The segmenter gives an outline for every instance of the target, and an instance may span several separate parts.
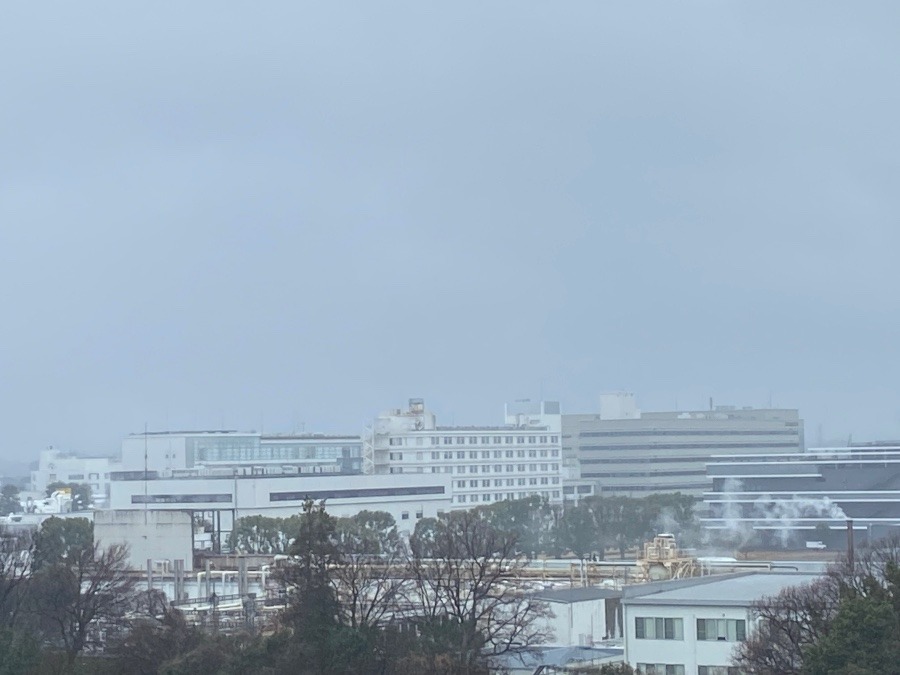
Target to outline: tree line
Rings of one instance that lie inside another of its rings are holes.
[[[536,498],[500,503],[418,520],[409,538],[402,536],[389,513],[364,511],[346,519],[330,516],[321,503],[306,502],[301,512],[287,519],[245,518],[237,522],[229,540],[234,551],[287,554],[272,576],[280,588],[279,610],[272,628],[263,634],[251,630],[227,635],[190,622],[159,595],[137,590],[138,575],[127,571],[127,548],[97,544],[88,520],[49,518],[34,535],[3,536],[0,562],[0,673],[99,673],[180,674],[295,673],[402,675],[426,672],[449,675],[483,673],[505,655],[549,641],[547,608],[509,581],[535,552],[550,554],[625,551],[656,532],[664,521],[691,525],[693,500],[677,494],[636,500],[592,497],[562,511]]]
[[[74,673],[80,656],[103,651],[108,640],[113,640],[127,625],[126,616],[139,611],[142,597],[135,592],[135,579],[127,570],[127,549],[118,545],[102,547],[93,540],[93,524],[82,518],[68,520],[49,518],[34,535],[27,532],[3,532],[0,538],[0,673]]]
[[[0,673],[124,673],[180,675],[264,673],[408,675],[430,672],[440,675],[484,674],[495,660],[510,652],[529,648],[548,640],[547,607],[506,581],[523,565],[517,534],[496,527],[482,511],[452,512],[429,528],[427,540],[414,534],[407,542],[388,514],[363,512],[349,519],[330,516],[321,503],[309,502],[290,521],[288,556],[273,574],[281,589],[280,609],[272,628],[261,634],[252,630],[227,635],[192,623],[158,595],[137,589],[138,575],[127,572],[127,550],[120,546],[103,547],[93,540],[92,524],[82,519],[48,518],[32,538],[17,535],[4,538],[0,584]]]
[[[697,533],[697,522],[694,512],[696,498],[678,493],[648,495],[644,498],[591,496],[565,508],[551,504],[537,496],[524,499],[503,501],[471,509],[495,528],[516,534],[520,553],[527,556],[542,555],[557,557],[567,555],[604,557],[609,550],[616,550],[622,558],[628,550],[637,547],[662,531],[672,531],[690,537]],[[292,544],[291,533],[296,532],[299,515],[283,518],[253,516],[239,519],[228,538],[231,550],[251,553],[284,554]],[[396,527],[390,514],[366,512],[363,518],[372,519],[364,529],[384,532]],[[421,541],[427,541],[431,531],[438,527],[440,519],[424,518],[416,521],[414,535]],[[359,536],[352,533],[360,526],[352,519],[340,518],[336,525],[339,536]]]

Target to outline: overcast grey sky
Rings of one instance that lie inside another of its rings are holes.
[[[568,412],[594,410],[599,391],[635,391],[643,409],[702,408],[709,402],[800,407],[811,442],[818,436],[900,437],[900,306],[897,258],[900,251],[900,2],[452,2],[454,3],[9,2],[0,7],[0,458],[23,459],[51,444],[85,453],[115,451],[123,434],[144,428],[226,427],[358,432],[375,413],[422,395],[445,423],[499,422],[505,399],[558,398]]]

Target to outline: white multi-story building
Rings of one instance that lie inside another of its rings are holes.
[[[108,500],[109,492],[110,472],[118,469],[118,462],[112,457],[85,457],[66,452],[51,447],[41,451],[37,468],[31,472],[31,491],[39,495],[45,494],[48,485],[58,482],[84,484],[90,487],[96,505],[102,505]]]
[[[794,573],[749,572],[745,573],[699,577],[680,580],[627,586],[623,591],[625,642],[625,661],[644,675],[732,675],[738,671],[731,666],[737,645],[754,630],[756,619],[751,611],[752,605],[762,598],[776,595],[784,588],[814,581],[818,575]]]
[[[378,416],[364,442],[363,455],[365,472],[375,474],[439,474],[452,479],[453,508],[457,509],[538,495],[552,503],[562,503],[564,473],[562,459],[559,404],[542,402],[537,413],[518,413],[507,410],[507,424],[500,426],[438,426],[435,415],[426,409],[422,399],[411,399],[407,410],[395,409]]]

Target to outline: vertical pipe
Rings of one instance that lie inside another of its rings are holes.
[[[851,574],[855,573],[855,558],[854,541],[853,520],[849,518],[846,522],[847,528],[847,550],[848,562]]]
[[[177,602],[181,602],[185,599],[184,588],[184,560],[180,559],[176,559],[174,562],[174,596]]]
[[[246,595],[248,591],[247,561],[245,557],[241,556],[239,559],[238,588],[238,593],[242,596]]]
[[[147,579],[147,590],[148,612],[153,613],[153,606],[152,602],[153,592],[153,563],[152,559],[147,559],[146,563]]]

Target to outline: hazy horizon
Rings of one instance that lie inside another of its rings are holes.
[[[125,435],[143,430],[192,427],[357,432],[379,412],[422,396],[445,424],[476,424],[502,421],[503,402],[521,398],[560,400],[566,412],[591,412],[603,391],[631,390],[643,410],[706,409],[710,396],[720,405],[799,408],[808,439],[900,439],[900,303],[894,271],[900,243],[900,90],[895,86],[900,8],[896,3],[591,3],[458,3],[440,8],[400,2],[304,6],[285,2],[128,5],[50,3],[8,5],[0,11],[0,394],[4,424],[0,461],[30,461],[47,445],[86,454],[115,453]]]

